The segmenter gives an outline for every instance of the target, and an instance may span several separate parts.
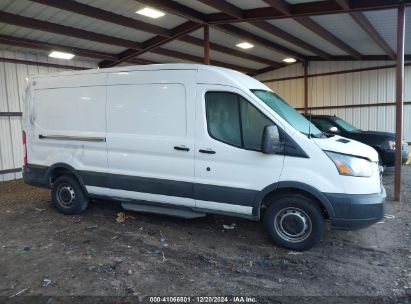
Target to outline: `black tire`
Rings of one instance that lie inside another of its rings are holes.
[[[269,205],[264,217],[264,224],[274,243],[284,248],[295,251],[302,251],[310,249],[320,241],[324,233],[324,220],[322,212],[314,200],[308,197],[298,194],[291,194],[278,197]]]
[[[51,193],[53,202],[58,210],[64,214],[70,215],[74,214],[78,214],[82,212],[87,208],[89,200],[80,186],[76,179],[71,176],[67,175],[59,176],[52,185]]]

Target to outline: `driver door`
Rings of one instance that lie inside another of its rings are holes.
[[[278,182],[283,168],[284,155],[269,155],[261,153],[261,145],[263,130],[266,125],[275,124],[251,101],[251,98],[239,90],[232,87],[199,85],[197,91],[196,114],[195,159],[195,178],[196,182],[194,188],[195,203],[198,208],[249,215],[253,215],[253,207],[256,202],[256,197],[259,191],[272,184]]]

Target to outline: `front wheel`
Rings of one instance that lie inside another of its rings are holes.
[[[299,194],[291,194],[282,196],[276,199],[271,203],[264,216],[264,222],[265,226],[273,240],[276,244],[287,249],[298,251],[308,250],[317,244],[320,240],[324,232],[324,220],[321,211],[316,202],[309,198]]]
[[[51,193],[53,202],[59,211],[65,214],[69,214],[69,215],[81,213],[87,208],[89,199],[85,194],[78,183],[72,176],[64,175],[57,178],[52,185]]]

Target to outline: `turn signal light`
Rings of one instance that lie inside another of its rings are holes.
[[[335,162],[337,166],[340,173],[346,175],[350,175],[350,171],[349,168],[346,167],[341,161],[337,160]]]

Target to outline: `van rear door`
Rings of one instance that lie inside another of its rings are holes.
[[[169,70],[159,71],[137,71],[110,73],[108,77],[107,98],[107,136],[109,177],[112,196],[186,206],[194,206],[193,192],[194,172],[194,147],[193,140],[195,81],[195,71]]]

